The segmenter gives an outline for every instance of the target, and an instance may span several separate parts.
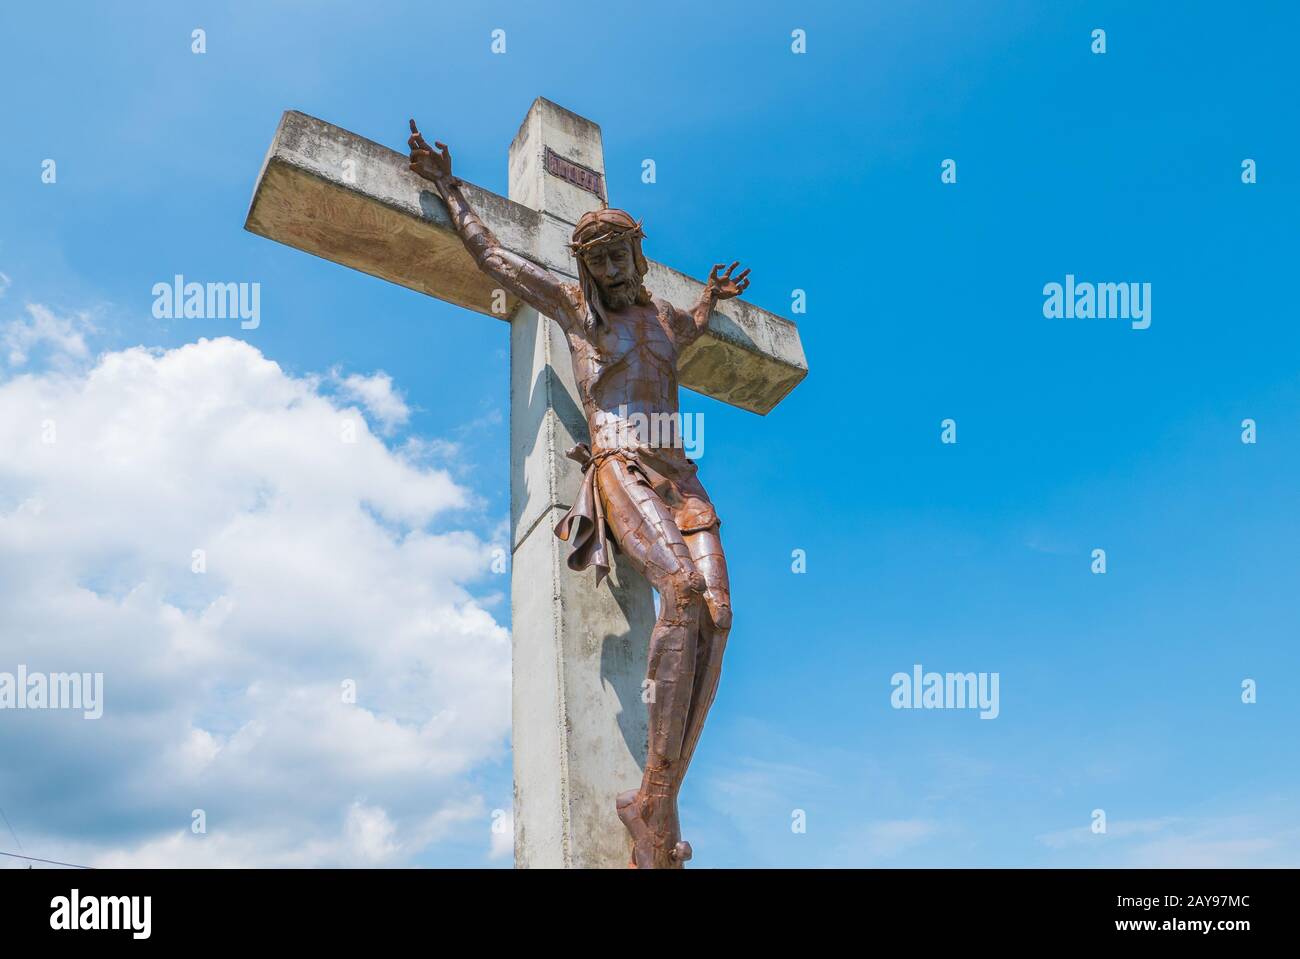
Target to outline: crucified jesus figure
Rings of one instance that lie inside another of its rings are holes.
[[[579,495],[554,532],[573,547],[567,563],[575,571],[595,566],[597,588],[611,567],[610,538],[660,595],[659,614],[651,635],[647,668],[649,724],[648,754],[641,785],[616,797],[616,809],[632,840],[631,865],[637,868],[679,868],[692,854],[680,834],[676,799],[719,682],[721,661],[732,619],[728,576],[716,512],[683,449],[679,425],[677,363],[682,350],[704,332],[716,301],[737,296],[748,286],[748,268],[733,277],[737,264],[714,266],[699,300],[688,312],[650,294],[642,283],[648,267],[641,250],[641,225],[623,210],[605,208],[581,216],[570,237],[580,283],[573,284],[503,247],[469,205],[452,171],[449,150],[439,141],[432,150],[410,120],[410,169],[433,183],[444,200],[459,236],[481,270],[558,325],[565,333],[591,440],[568,451],[585,469]],[[667,426],[648,435],[646,424]]]

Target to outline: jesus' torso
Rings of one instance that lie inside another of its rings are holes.
[[[606,311],[605,321],[570,330],[568,337],[575,378],[588,423],[593,451],[651,445],[668,454],[681,449],[678,419],[678,334],[669,325],[676,320],[672,306],[657,300],[650,305],[634,305],[620,311]]]

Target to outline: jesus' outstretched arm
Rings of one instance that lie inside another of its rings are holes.
[[[452,174],[449,149],[442,143],[435,141],[438,152],[428,146],[412,118],[410,122],[410,169],[433,183],[447,205],[452,221],[466,248],[482,271],[499,282],[506,289],[543,314],[552,318],[568,331],[576,321],[574,301],[560,277],[505,248],[476,214],[465,197],[459,182]]]

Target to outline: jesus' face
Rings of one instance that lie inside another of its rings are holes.
[[[641,280],[635,269],[635,261],[630,240],[621,240],[592,248],[583,254],[584,264],[598,287],[604,306],[611,310],[621,310],[630,307],[636,300]]]

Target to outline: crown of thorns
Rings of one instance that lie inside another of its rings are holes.
[[[645,235],[642,229],[642,220],[632,222],[630,217],[625,214],[618,219],[626,218],[626,224],[613,223],[599,214],[586,214],[583,219],[592,218],[586,223],[580,223],[574,232],[574,242],[567,244],[575,255],[580,255],[598,246],[624,239],[643,239]],[[578,240],[579,236],[591,229],[605,227],[604,231],[585,240]]]

